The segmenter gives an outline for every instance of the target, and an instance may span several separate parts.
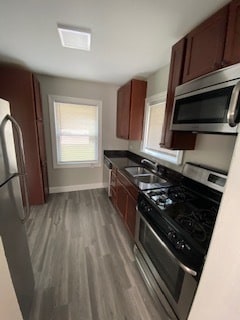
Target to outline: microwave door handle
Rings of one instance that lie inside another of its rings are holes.
[[[18,143],[20,150],[20,155],[19,153],[21,166],[20,170],[19,175],[22,179],[23,193],[24,197],[25,209],[25,213],[24,218],[20,218],[23,223],[29,218],[30,214],[30,207],[29,202],[27,185],[26,176],[26,172],[25,157],[23,141],[22,132],[20,127],[16,120],[10,115],[7,115],[7,120],[9,120],[12,124],[17,134]]]
[[[232,93],[230,101],[229,108],[228,112],[227,117],[228,124],[232,127],[236,126],[238,124],[235,121],[236,111],[237,105],[240,89],[240,80],[234,87]]]

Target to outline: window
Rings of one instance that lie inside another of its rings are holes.
[[[165,112],[166,98],[166,92],[164,92],[146,99],[145,109],[144,126],[144,133],[142,145],[142,149],[141,151],[156,158],[164,160],[177,164],[181,164],[183,151],[175,151],[166,149],[159,146],[161,139],[162,128],[164,119]]]
[[[56,96],[49,96],[49,100],[50,122],[52,139],[53,163],[54,168],[63,167],[99,166],[101,157],[101,105],[102,105],[101,101],[90,100]]]

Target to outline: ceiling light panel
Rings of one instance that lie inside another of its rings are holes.
[[[64,47],[82,50],[89,51],[90,51],[91,41],[91,32],[88,30],[79,28],[62,26],[58,26],[58,30],[62,45]]]

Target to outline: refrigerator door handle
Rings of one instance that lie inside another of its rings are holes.
[[[24,200],[25,208],[23,205],[24,211],[25,213],[23,218],[20,217],[20,221],[21,219],[22,223],[26,223],[24,222],[27,221],[30,215],[30,208],[28,194],[27,183],[26,178],[26,174],[19,174],[20,177],[22,177],[22,184],[24,191],[22,194],[23,194],[25,199]]]
[[[25,213],[23,218],[19,218],[23,223],[29,218],[30,214],[30,209],[29,202],[27,185],[26,176],[25,156],[24,149],[22,133],[21,129],[19,125],[15,119],[10,115],[7,115],[6,118],[8,120],[12,123],[12,125],[14,128],[17,135],[18,143],[20,149],[20,153],[19,154],[21,167],[18,175],[22,178],[22,185],[23,189],[24,201],[25,206],[24,209]]]

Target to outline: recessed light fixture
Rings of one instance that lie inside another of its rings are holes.
[[[91,39],[91,31],[87,29],[83,28],[67,27],[69,26],[58,25],[58,30],[62,45],[64,47],[82,50],[89,51],[90,51]]]

